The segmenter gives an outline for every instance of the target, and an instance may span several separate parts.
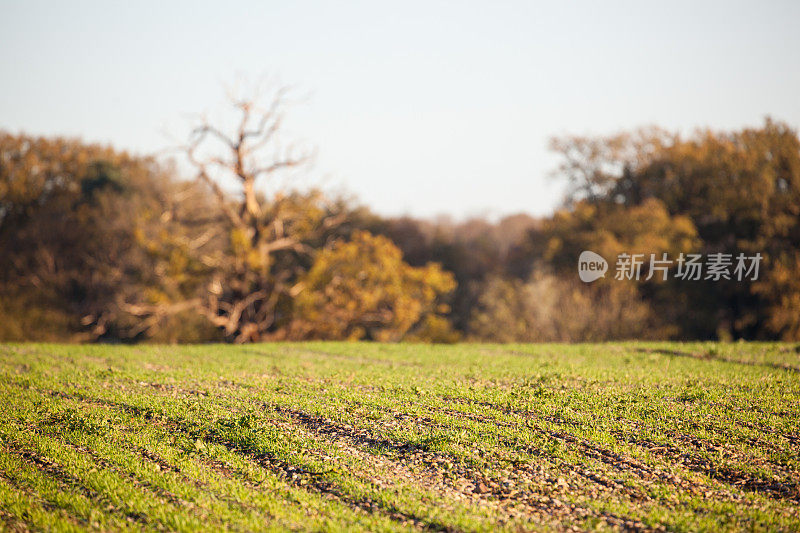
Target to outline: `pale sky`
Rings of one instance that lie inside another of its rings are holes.
[[[701,126],[724,129],[761,124],[766,114],[800,127],[800,2],[439,2],[304,2],[94,1],[50,2],[0,0],[0,129],[33,134],[78,136],[140,153],[150,153],[172,144],[164,132],[181,133],[187,113],[216,109],[224,97],[223,85],[242,75],[253,81],[267,74],[297,88],[305,102],[291,108],[287,134],[318,149],[312,179],[332,189],[347,191],[379,213],[430,216],[437,214],[498,216],[518,212],[547,215],[560,202],[561,188],[548,177],[557,160],[546,150],[549,137],[560,134],[603,134],[650,124],[688,131]]]

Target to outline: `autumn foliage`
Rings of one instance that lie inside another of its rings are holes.
[[[453,275],[442,270],[438,264],[428,264],[423,267],[413,267],[404,262],[400,249],[386,237],[373,235],[364,231],[357,231],[351,236],[351,240],[339,242],[329,249],[321,251],[303,281],[304,288],[295,301],[296,321],[293,331],[296,336],[325,339],[348,340],[368,339],[382,341],[399,341],[429,325],[433,321],[442,320],[449,307],[442,301],[456,286]]]
[[[381,217],[350,201],[316,190],[294,188],[282,173],[302,172],[307,155],[274,144],[283,113],[281,91],[263,107],[243,98],[231,100],[238,121],[230,131],[202,119],[193,128],[182,150],[184,166],[69,139],[0,134],[0,340],[202,341],[245,342],[278,339],[354,339],[452,342],[460,338],[493,341],[592,341],[633,338],[726,339],[800,339],[800,139],[789,126],[769,119],[759,128],[681,136],[653,128],[603,137],[563,137],[551,143],[562,162],[556,174],[571,186],[563,206],[550,217],[514,216],[492,223],[477,218],[461,222]],[[576,279],[576,258],[585,249],[611,258],[623,253],[742,253],[764,255],[761,277],[754,282],[601,279],[589,286]]]

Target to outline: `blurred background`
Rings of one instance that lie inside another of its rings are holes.
[[[54,340],[124,342],[240,342],[308,338],[435,341],[593,341],[617,339],[800,339],[800,68],[800,5],[790,2],[553,3],[533,2],[276,3],[264,2],[0,2],[0,340]],[[585,249],[612,260],[620,253],[763,255],[757,280],[616,280],[610,275],[589,285],[578,280],[577,257]]]

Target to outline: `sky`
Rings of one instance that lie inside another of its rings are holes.
[[[429,217],[437,215],[498,217],[519,212],[545,216],[560,204],[564,184],[551,175],[559,160],[546,147],[552,135],[605,134],[652,124],[687,133],[697,128],[731,129],[761,124],[767,115],[800,127],[800,2],[661,2],[405,1],[401,2],[135,1],[0,1],[0,129],[38,135],[69,135],[143,154],[162,151],[186,133],[190,113],[221,111],[227,84],[265,79],[292,87],[296,102],[291,105],[283,137],[317,150],[314,166],[303,180],[351,196],[381,214]]]

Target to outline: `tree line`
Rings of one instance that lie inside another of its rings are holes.
[[[555,179],[567,180],[571,189],[562,206],[550,217],[512,216],[493,223],[478,218],[462,222],[379,216],[362,205],[316,190],[300,190],[280,177],[303,171],[309,154],[284,148],[276,141],[283,117],[284,93],[279,91],[265,105],[250,99],[232,99],[237,124],[228,130],[204,120],[197,121],[180,152],[191,171],[168,162],[78,140],[0,133],[0,339],[129,342],[243,342],[292,339],[363,339],[383,341],[595,341],[634,338],[693,339],[800,339],[800,138],[788,125],[768,119],[759,127],[730,132],[702,131],[686,136],[652,128],[606,136],[556,138],[551,145],[562,160]],[[759,280],[616,280],[611,275],[587,285],[577,278],[577,259],[582,250],[592,250],[609,259],[619,254],[760,253],[763,257]]]

